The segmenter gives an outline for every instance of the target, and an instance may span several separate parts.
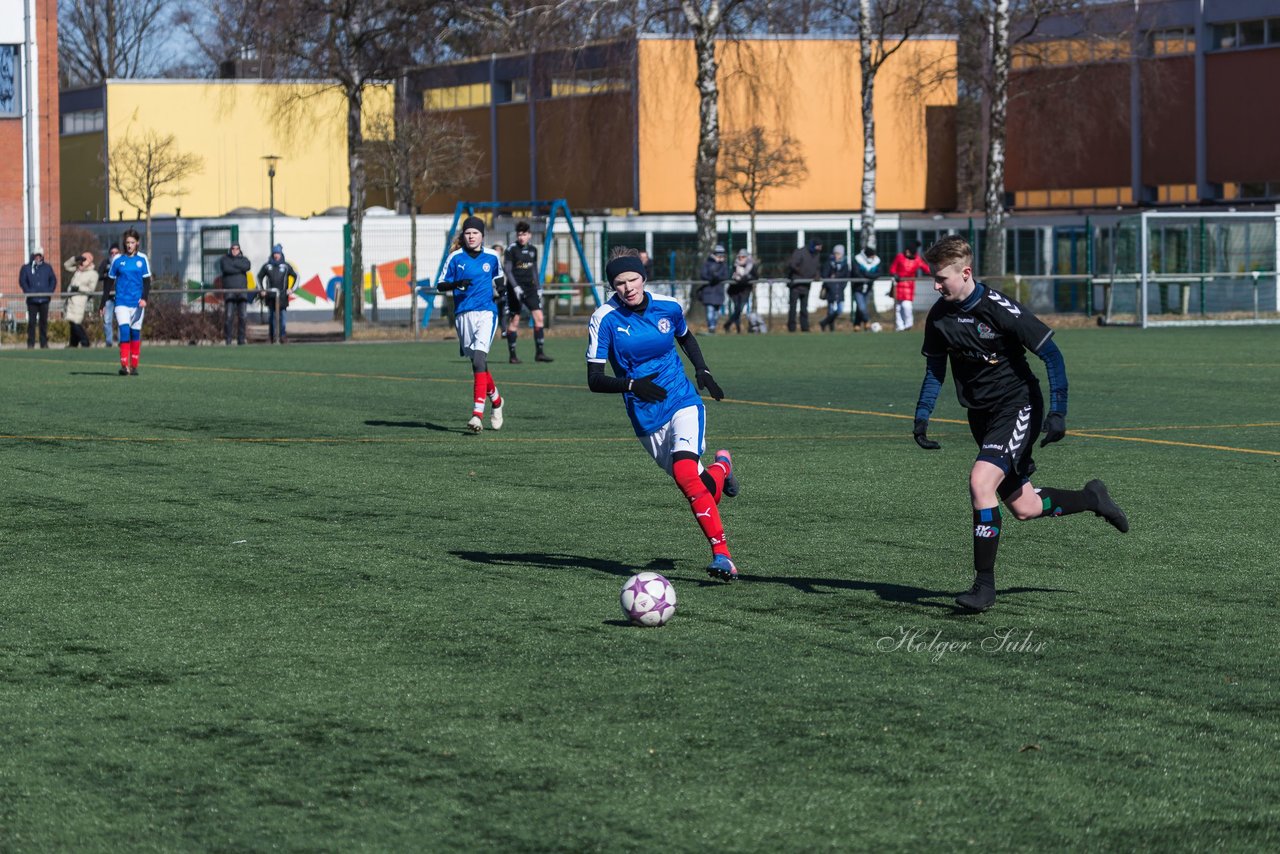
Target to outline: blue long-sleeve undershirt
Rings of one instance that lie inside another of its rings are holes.
[[[928,420],[935,406],[945,378],[947,369],[947,357],[943,355],[932,355],[926,357],[926,369],[916,409],[915,418]]]
[[[1050,339],[1041,348],[1037,354],[1044,363],[1050,388],[1050,411],[1067,415],[1068,391],[1068,383],[1063,355],[1054,341]]]

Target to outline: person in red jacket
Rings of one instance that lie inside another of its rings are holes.
[[[919,255],[920,243],[916,241],[911,243],[905,251],[898,254],[891,263],[889,270],[894,279],[893,294],[895,302],[895,331],[910,331],[913,325],[913,304],[916,278],[921,275],[931,275],[930,267]]]

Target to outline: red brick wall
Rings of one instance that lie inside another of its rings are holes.
[[[39,219],[41,239],[49,262],[57,264],[61,275],[59,236],[61,217],[60,213],[57,38],[56,0],[37,0],[37,45],[39,69],[39,93],[37,109],[40,124],[39,173],[41,204]],[[28,256],[23,229],[23,127],[21,118],[0,119],[0,150],[7,154],[0,158],[0,293],[17,291],[17,272]]]

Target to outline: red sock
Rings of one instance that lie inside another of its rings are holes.
[[[723,488],[724,482],[728,474],[728,468],[722,463],[717,462],[704,469],[704,473],[713,480],[715,487],[712,493],[717,506],[723,496]]]
[[[722,523],[713,495],[708,490],[698,470],[699,465],[696,460],[682,459],[673,463],[673,474],[678,486],[688,499],[697,521],[711,546],[713,554],[720,554],[730,556]]]
[[[483,416],[485,407],[486,391],[486,379],[487,373],[475,373],[473,379],[473,414],[479,416]]]
[[[121,367],[128,368],[130,364],[131,342],[122,340],[119,344],[120,356]]]
[[[140,339],[134,339],[130,342],[131,352],[131,365],[136,368],[139,364],[141,343]]]

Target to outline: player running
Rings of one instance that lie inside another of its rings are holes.
[[[492,404],[490,423],[493,430],[501,430],[504,421],[503,400],[487,367],[487,356],[497,324],[496,294],[502,292],[504,278],[500,261],[495,253],[483,246],[485,224],[479,218],[472,216],[464,220],[460,242],[446,260],[444,271],[436,287],[443,292],[453,291],[454,300],[454,319],[461,355],[471,360],[474,378],[473,392],[473,412],[466,425],[472,432],[481,433],[487,395]]]
[[[507,286],[505,295],[509,320],[505,333],[509,351],[509,363],[520,364],[516,349],[522,306],[528,309],[534,324],[534,336],[537,362],[550,362],[554,360],[544,352],[544,318],[537,274],[537,248],[531,244],[531,231],[529,223],[522,221],[516,225],[516,241],[505,250],[504,264]]]
[[[1063,356],[1052,339],[1053,331],[1021,304],[973,279],[971,246],[961,237],[948,236],[931,246],[924,255],[934,272],[934,290],[941,296],[928,313],[922,352],[926,359],[926,371],[915,414],[914,439],[922,449],[937,450],[941,444],[927,437],[928,422],[946,374],[949,357],[959,402],[967,411],[970,430],[980,449],[969,478],[972,505],[975,580],[970,591],[955,598],[957,605],[974,612],[989,609],[995,602],[995,562],[1002,525],[1000,500],[1021,520],[1091,511],[1123,533],[1129,530],[1128,520],[1101,480],[1091,480],[1079,491],[1033,486],[1029,480],[1036,469],[1031,447],[1043,428],[1042,447],[1065,438],[1068,384]],[[1044,361],[1050,388],[1050,409],[1046,418],[1039,382],[1026,360],[1028,350]]]
[[[115,319],[119,329],[120,375],[139,376],[141,331],[146,304],[152,282],[152,277],[147,254],[139,252],[140,236],[135,229],[130,228],[123,233],[124,253],[116,256],[109,269],[107,274],[114,288],[115,296]]]
[[[712,466],[704,468],[700,460],[705,446],[705,410],[701,399],[687,376],[674,344],[678,343],[695,369],[696,383],[718,401],[725,396],[706,366],[699,346],[687,324],[679,300],[645,291],[645,267],[634,249],[614,249],[605,274],[615,294],[593,314],[589,326],[589,343],[586,354],[588,386],[592,392],[622,394],[635,433],[657,464],[673,477],[690,504],[696,519],[712,548],[712,560],[706,571],[714,578],[732,581],[739,573],[730,555],[718,508],[722,496],[734,497],[739,492],[729,451],[717,450]],[[605,372],[606,361],[613,367],[612,377]]]

